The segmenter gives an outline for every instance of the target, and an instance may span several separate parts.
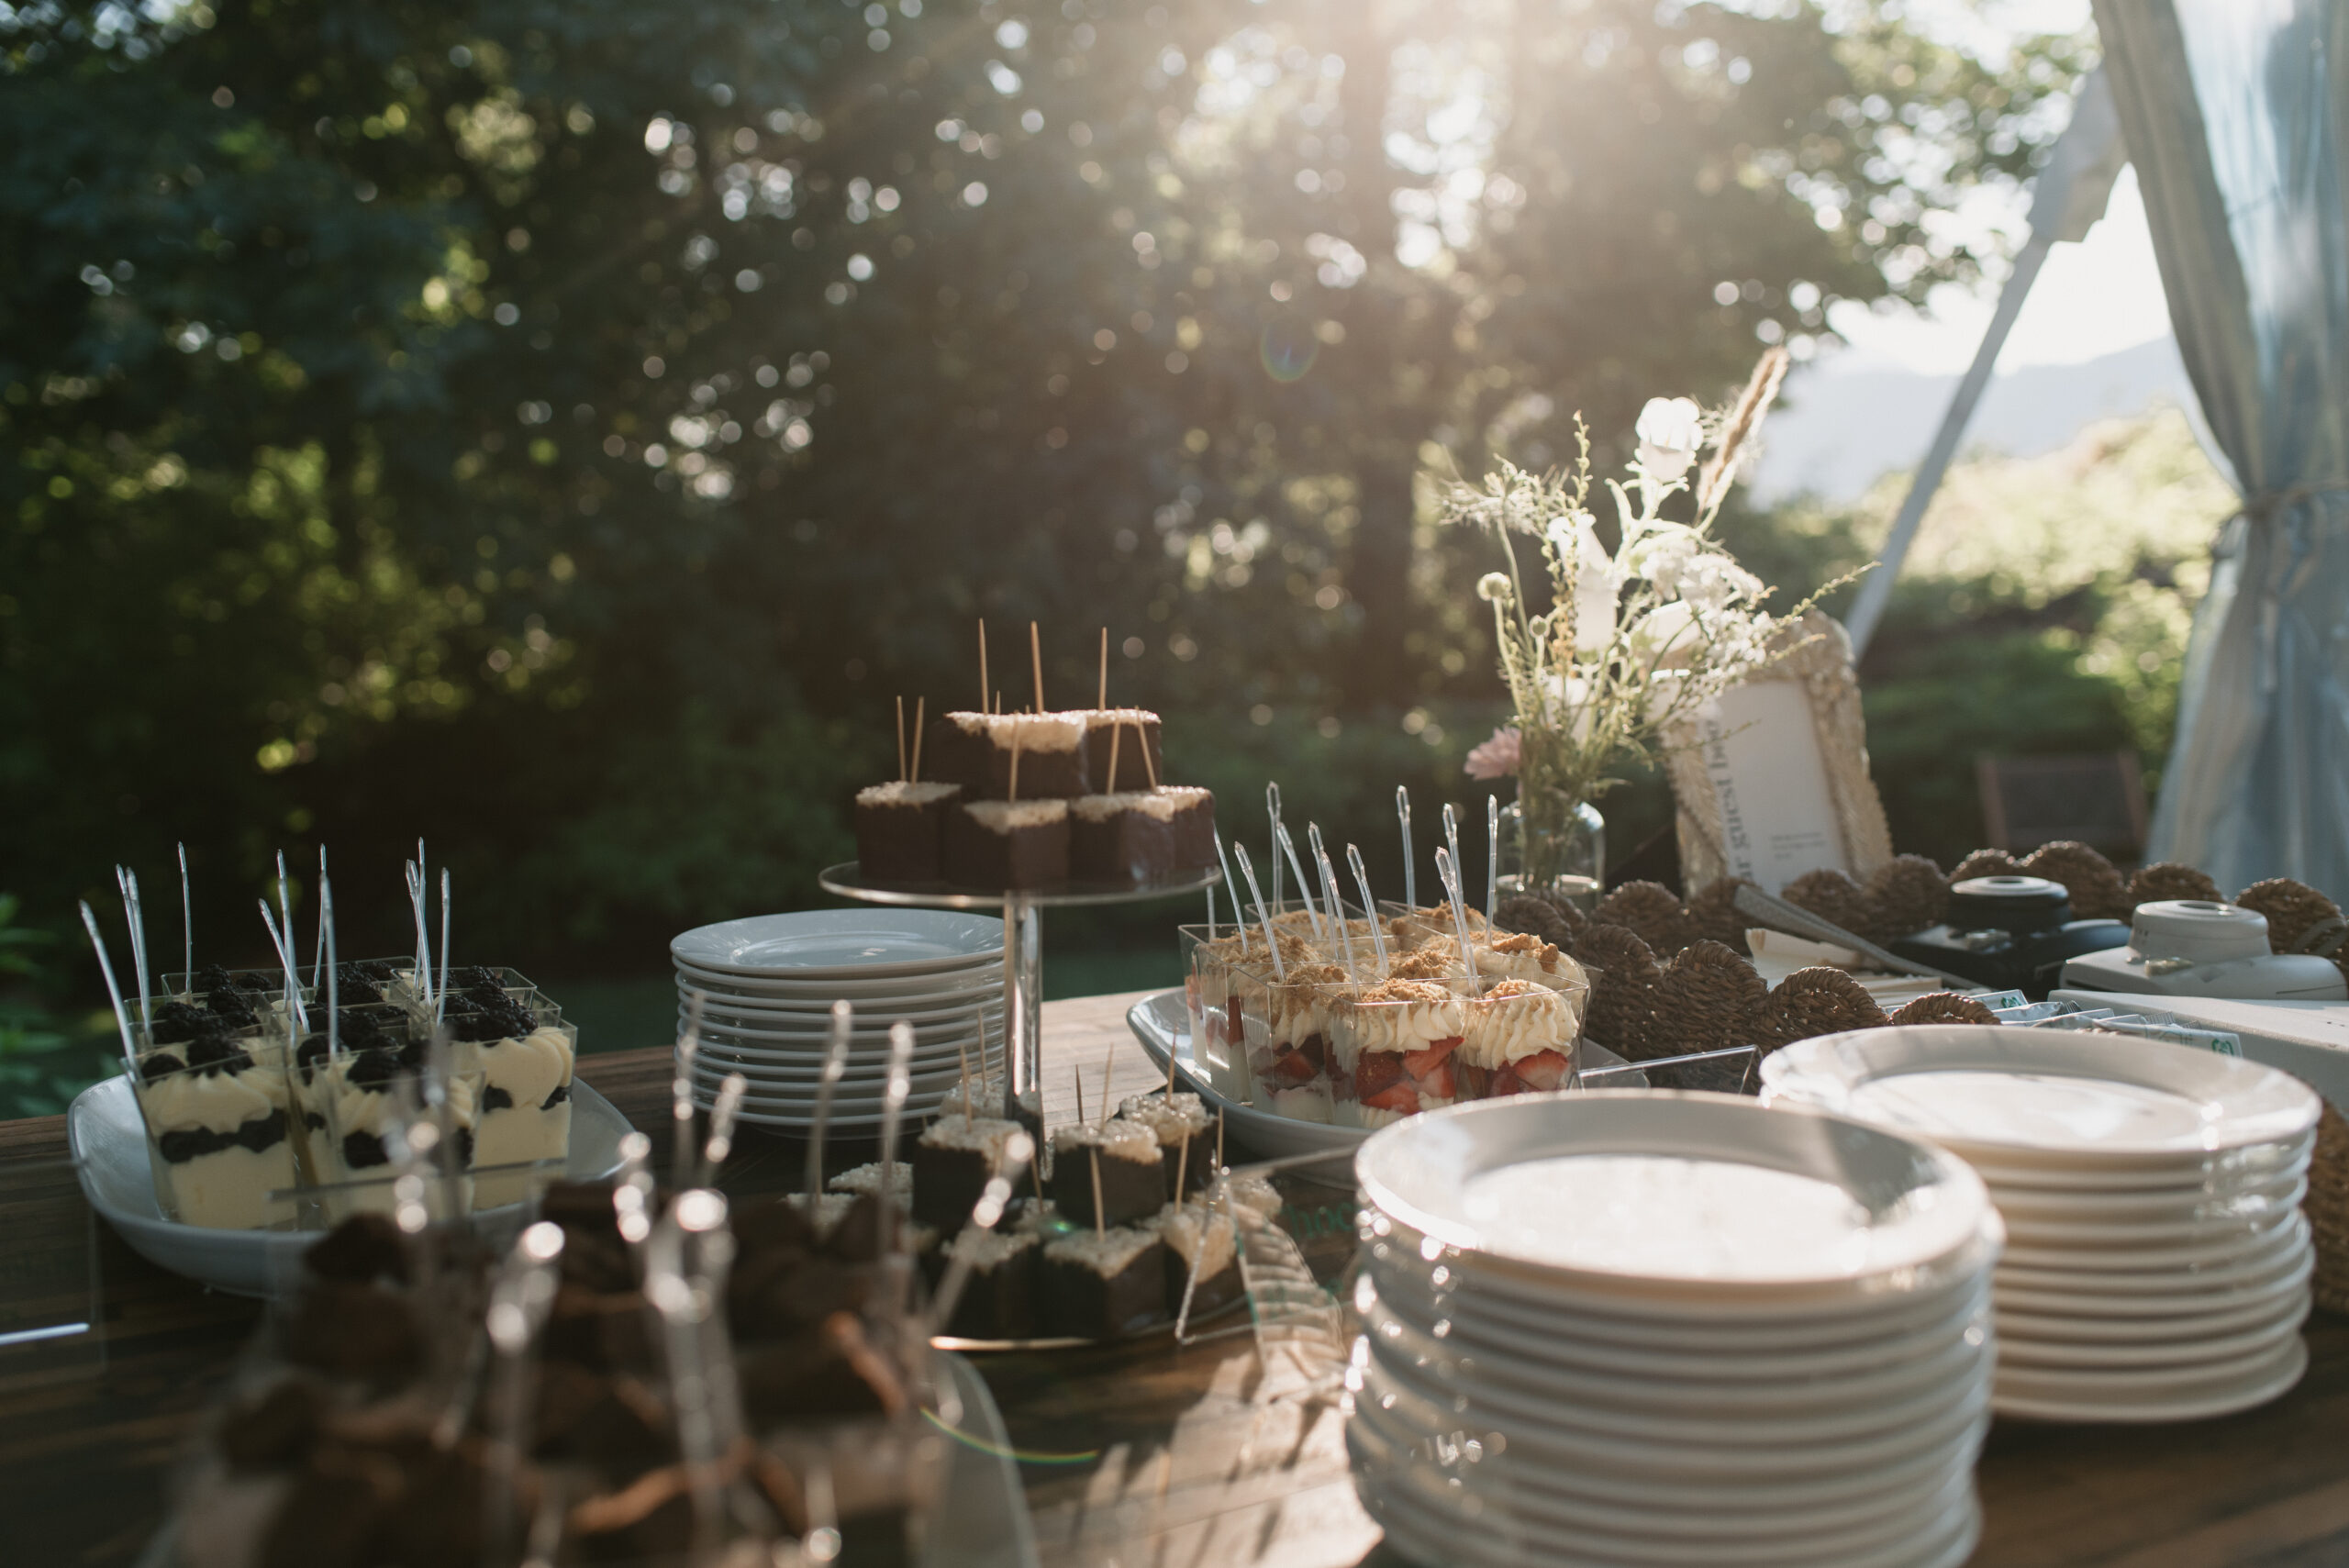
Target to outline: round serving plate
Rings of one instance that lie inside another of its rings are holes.
[[[2173,1168],[2150,1170],[2071,1168],[2002,1160],[1979,1148],[1965,1145],[1964,1156],[1994,1188],[2016,1187],[2036,1195],[2055,1193],[2089,1195],[2149,1195],[2180,1199],[2215,1193],[2224,1194],[2305,1173],[2313,1151],[2313,1133],[2283,1142],[2233,1151]]]
[[[829,1037],[830,1027],[830,1005],[771,1004],[759,999],[720,999],[705,995],[702,1014],[706,1026],[775,1031],[799,1036]],[[991,988],[982,987],[967,999],[951,994],[905,998],[905,1005],[888,1008],[871,1006],[852,1013],[852,1030],[863,1032],[885,1029],[900,1019],[919,1024],[943,1021],[957,1015],[967,1018],[980,1009],[1000,1015],[1000,980]],[[688,988],[680,985],[680,1016],[690,1009],[691,996]]]
[[[2074,1341],[2099,1344],[2181,1340],[2205,1341],[2211,1338],[2266,1324],[2282,1314],[2305,1310],[2307,1271],[2224,1308],[2192,1314],[2118,1318],[2102,1314],[2093,1303],[2087,1311],[2042,1312],[1999,1306],[1995,1314],[2002,1341],[2022,1336],[2037,1341]]]
[[[2222,1377],[2204,1385],[2117,1385],[2088,1396],[2044,1386],[2036,1380],[2015,1379],[2010,1386],[2003,1376],[1994,1397],[1999,1416],[2061,1422],[2117,1423],[2165,1423],[2210,1418],[2256,1407],[2284,1395],[2296,1385],[2307,1370],[2310,1354],[2304,1339],[2294,1334],[2268,1363],[2239,1375]]]
[[[2236,1058],[2139,1038],[2003,1027],[1936,1025],[1880,1028],[1819,1037],[1775,1051],[1761,1064],[1766,1099],[1827,1109],[1970,1153],[1978,1151],[2001,1166],[2173,1173],[2197,1171],[2215,1153],[2291,1143],[2312,1131],[2321,1103],[2313,1091],[2288,1074]]]
[[[872,977],[852,981],[785,977],[756,982],[713,975],[682,963],[674,967],[682,1001],[696,991],[728,1005],[770,1003],[828,1012],[834,1001],[846,1000],[858,1014],[935,997],[941,1005],[987,994],[1002,986],[1000,963],[989,962],[927,976],[893,978]]]
[[[1534,1362],[1452,1357],[1437,1340],[1414,1333],[1390,1336],[1391,1316],[1373,1313],[1371,1354],[1386,1372],[1430,1402],[1465,1408],[1513,1429],[1524,1423],[1549,1421],[1577,1431],[1662,1441],[1700,1442],[1728,1438],[1771,1443],[1840,1441],[1908,1425],[1939,1412],[1987,1385],[1992,1357],[1987,1321],[1972,1344],[1958,1340],[1921,1356],[1908,1369],[1748,1389],[1742,1398],[1717,1397],[1708,1405],[1699,1369],[1691,1368],[1683,1378],[1602,1378],[1586,1373],[1568,1375]]]
[[[1176,871],[1146,882],[1085,883],[1073,881],[1010,891],[981,891],[942,883],[903,883],[865,878],[858,861],[831,865],[819,873],[819,884],[827,891],[871,904],[938,909],[970,910],[1003,908],[1014,899],[1034,907],[1063,907],[1125,904],[1200,891],[1221,883],[1220,871],[1214,869]]]
[[[895,1024],[905,1021],[913,1027],[918,1046],[938,1040],[968,1037],[984,1024],[1000,1025],[1000,1006],[981,1009],[967,1007],[941,1010],[918,1018],[907,1016],[852,1029],[849,1038],[852,1051],[877,1050],[886,1053]],[[705,1018],[698,1032],[702,1041],[726,1041],[749,1049],[773,1049],[788,1046],[829,1051],[830,1042],[829,1028],[815,1028],[800,1030],[743,1026]],[[679,1020],[681,1037],[688,1016],[681,1011]]]
[[[1731,1428],[1722,1427],[1710,1441],[1650,1440],[1583,1426],[1575,1420],[1577,1412],[1561,1412],[1542,1423],[1520,1423],[1508,1428],[1509,1447],[1525,1451],[1531,1462],[1580,1468],[1595,1474],[1620,1474],[1701,1482],[1791,1480],[1907,1461],[1955,1441],[1985,1418],[1987,1380],[1981,1380],[1972,1394],[1901,1429],[1863,1437],[1794,1443],[1747,1443]],[[1396,1373],[1373,1356],[1364,1369],[1364,1387],[1356,1396],[1357,1407],[1384,1398]],[[1397,1389],[1437,1403],[1443,1398],[1406,1384]]]
[[[299,1258],[326,1231],[228,1230],[190,1226],[164,1218],[157,1201],[143,1121],[127,1076],[117,1075],[85,1089],[71,1103],[66,1120],[68,1143],[81,1186],[89,1202],[139,1254],[168,1271],[236,1296],[264,1296],[295,1275]],[[573,1079],[571,1138],[562,1179],[576,1182],[607,1181],[620,1168],[619,1142],[633,1129],[625,1118],[588,1083]],[[527,1217],[523,1204],[478,1210],[472,1220],[486,1229],[518,1228]]]
[[[2175,1242],[2140,1248],[2077,1245],[2028,1246],[2010,1241],[2002,1258],[2000,1268],[2017,1278],[2055,1273],[2176,1276],[2180,1272],[2197,1267],[2225,1268],[2289,1245],[2291,1236],[2307,1223],[2298,1210],[2288,1210],[2257,1228],[2246,1224],[2214,1239]]]
[[[1893,1520],[1912,1524],[1920,1510],[1937,1512],[1954,1481],[1963,1481],[1966,1470],[1954,1451],[1909,1480],[1833,1504],[1810,1506],[1792,1518],[1689,1503],[1685,1497],[1665,1507],[1644,1507],[1616,1497],[1596,1497],[1558,1483],[1558,1472],[1513,1463],[1505,1446],[1473,1462],[1442,1468],[1433,1462],[1423,1431],[1458,1431],[1458,1423],[1432,1410],[1425,1412],[1434,1424],[1421,1429],[1400,1405],[1358,1412],[1356,1419],[1386,1462],[1399,1461],[1424,1484],[1452,1491],[1451,1477],[1458,1477],[1459,1493],[1480,1499],[1487,1509],[1522,1509],[1520,1517],[1569,1529],[1629,1533],[1672,1540],[1777,1540],[1798,1533],[1809,1540]]]
[[[1922,1309],[1861,1323],[1810,1324],[1790,1346],[1784,1336],[1739,1322],[1732,1332],[1715,1323],[1660,1326],[1604,1320],[1576,1308],[1568,1318],[1530,1307],[1493,1309],[1496,1304],[1448,1295],[1440,1304],[1422,1280],[1415,1289],[1408,1274],[1365,1273],[1373,1287],[1355,1296],[1357,1311],[1374,1303],[1429,1334],[1443,1323],[1445,1342],[1494,1354],[1524,1354],[1557,1365],[1662,1377],[1697,1377],[1722,1392],[1790,1379],[1841,1377],[1907,1363],[1920,1342],[1962,1335],[1971,1325],[1988,1322],[1990,1293],[1987,1273],[1969,1292],[1919,1303]]]
[[[1708,1317],[1786,1314],[1802,1306],[1862,1310],[1881,1289],[1946,1271],[1998,1223],[1979,1178],[1951,1154],[1836,1116],[1800,1110],[1769,1111],[1741,1096],[1645,1089],[1520,1096],[1424,1114],[1373,1133],[1355,1158],[1357,1183],[1370,1209],[1419,1235],[1423,1256],[1551,1302],[1589,1296],[1651,1312],[1678,1308]]]
[[[1641,1563],[1671,1568],[1811,1568],[1820,1564],[1911,1562],[1920,1537],[1930,1537],[1949,1509],[1972,1507],[1972,1484],[1963,1469],[1929,1493],[1913,1516],[1894,1515],[1832,1530],[1796,1525],[1780,1534],[1757,1527],[1745,1532],[1701,1536],[1682,1533],[1675,1510],[1660,1510],[1650,1529],[1598,1529],[1588,1524],[1555,1521],[1530,1508],[1520,1513],[1472,1483],[1456,1490],[1413,1441],[1381,1421],[1358,1417],[1348,1424],[1348,1444],[1359,1476],[1380,1483],[1365,1500],[1383,1523],[1389,1509],[1451,1548],[1426,1562]]]
[[[2294,1347],[2305,1354],[2305,1344],[2296,1330],[2286,1330],[2251,1352],[2186,1367],[2072,1369],[2000,1365],[1993,1398],[2099,1400],[2109,1396],[2120,1400],[2169,1401],[2222,1396],[2229,1391],[2261,1385],[2295,1357]]]
[[[2310,1301],[2300,1296],[2264,1323],[2221,1334],[2168,1342],[2143,1341],[2092,1343],[2068,1340],[2041,1340],[2018,1334],[2000,1340],[1999,1365],[2029,1375],[2052,1371],[2098,1371],[2107,1369],[2182,1369],[2204,1367],[2272,1351],[2284,1337],[2297,1332],[2310,1312]]]
[[[2306,1193],[2306,1172],[2303,1168],[2233,1186],[2206,1186],[2188,1192],[2079,1193],[2029,1187],[1985,1178],[2011,1234],[2018,1224],[2076,1224],[2091,1216],[2096,1224],[2123,1226],[2195,1222],[2232,1214],[2257,1214],[2264,1207],[2296,1207]]]
[[[785,975],[811,980],[918,976],[964,967],[991,954],[999,961],[1004,940],[1000,918],[940,909],[882,910],[863,907],[754,916],[690,929],[672,939],[673,958],[699,971],[759,979]]]
[[[2047,1284],[1998,1283],[1993,1296],[1998,1308],[2051,1315],[2126,1318],[2192,1318],[2237,1307],[2306,1284],[2313,1273],[2315,1260],[2312,1247],[2288,1250],[2254,1269],[2208,1284],[2195,1278],[2136,1284],[2115,1276],[2050,1276]]]

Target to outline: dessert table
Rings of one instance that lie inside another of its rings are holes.
[[[62,1117],[0,1123],[0,1563],[132,1563],[161,1520],[170,1466],[258,1320],[259,1303],[206,1292],[139,1260],[85,1207],[66,1161]],[[1048,1565],[1230,1564],[1309,1568],[1398,1563],[1353,1498],[1335,1404],[1258,1364],[1252,1339],[1241,1333],[1180,1349],[1165,1337],[1108,1349],[979,1358],[1019,1451],[1041,1559]],[[2143,1429],[1997,1424],[1980,1465],[1987,1531],[1975,1563],[2008,1568],[2066,1565],[2333,1564],[2349,1557],[2349,1320],[2320,1314],[2307,1327],[2312,1363],[2299,1388],[2266,1408],[2216,1421]],[[1084,1073],[1089,1104],[1108,1062],[1114,1094],[1140,1092],[1155,1075],[1123,1021],[1134,995],[1050,1002],[1042,1011],[1052,1072],[1042,1085],[1047,1125],[1074,1118],[1072,1063]],[[666,1166],[668,1051],[660,1048],[582,1057],[577,1071],[655,1140],[657,1169]],[[1316,1272],[1333,1278],[1353,1254],[1350,1178],[1338,1164],[1336,1186],[1284,1178],[1293,1229]],[[722,1184],[740,1193],[789,1188],[803,1167],[801,1143],[752,1134],[740,1140]],[[95,1330],[9,1345],[4,1337],[26,1325],[80,1322]],[[840,1162],[870,1156],[843,1141]]]

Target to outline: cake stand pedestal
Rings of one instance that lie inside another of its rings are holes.
[[[952,909],[1002,909],[1004,925],[1006,1116],[1025,1125],[1037,1140],[1039,1162],[1049,1175],[1049,1143],[1043,1137],[1041,1044],[1041,915],[1048,908],[1127,904],[1194,893],[1219,884],[1219,870],[1184,871],[1147,883],[1065,883],[1029,889],[992,893],[962,889],[944,884],[887,882],[865,877],[856,861],[828,867],[818,877],[821,887],[840,896],[873,904]]]

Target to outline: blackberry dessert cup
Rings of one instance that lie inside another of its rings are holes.
[[[473,1162],[477,1170],[474,1202],[484,1207],[521,1201],[545,1182],[559,1177],[569,1150],[573,1113],[571,1092],[577,1045],[577,1027],[563,1022],[551,1003],[527,1006],[500,988],[480,984],[449,997],[442,1023],[449,1038],[451,1070],[459,1075],[478,1075],[481,1085]]]
[[[290,1195],[298,1180],[289,1126],[287,1077],[283,1060],[262,1061],[227,1032],[216,1029],[154,1049],[141,1058],[134,1095],[144,1124],[159,1206],[165,1218],[194,1227],[226,1229],[286,1229],[295,1224],[298,1211]]]

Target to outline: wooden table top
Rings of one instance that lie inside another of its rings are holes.
[[[258,1304],[206,1292],[140,1261],[84,1206],[66,1161],[62,1118],[0,1122],[0,1563],[28,1567],[131,1562],[162,1518],[168,1473],[256,1325]],[[1335,1405],[1298,1395],[1297,1378],[1261,1364],[1245,1334],[1179,1348],[1169,1338],[1102,1351],[977,1357],[1019,1450],[1041,1558],[1048,1568],[1400,1567],[1353,1496]],[[2312,1364],[2299,1388],[2265,1408],[2221,1420],[2142,1429],[1996,1424],[1978,1470],[1987,1523],[1976,1568],[2189,1568],[2201,1563],[2304,1568],[2349,1562],[2349,1320],[2320,1315],[2308,1327]],[[1113,1095],[1141,1091],[1153,1073],[1122,1020],[1132,995],[1046,1004],[1046,1121],[1074,1118],[1073,1066],[1084,1073],[1089,1108],[1108,1063]],[[663,1146],[668,1053],[658,1049],[582,1058],[578,1072]],[[1333,1275],[1352,1251],[1349,1188],[1300,1182],[1287,1189],[1308,1259]],[[723,1184],[733,1191],[774,1190],[795,1182],[805,1154],[796,1140],[752,1135],[741,1141]],[[87,1319],[95,1331],[6,1346],[8,1334]],[[843,1145],[839,1163],[868,1156]]]

